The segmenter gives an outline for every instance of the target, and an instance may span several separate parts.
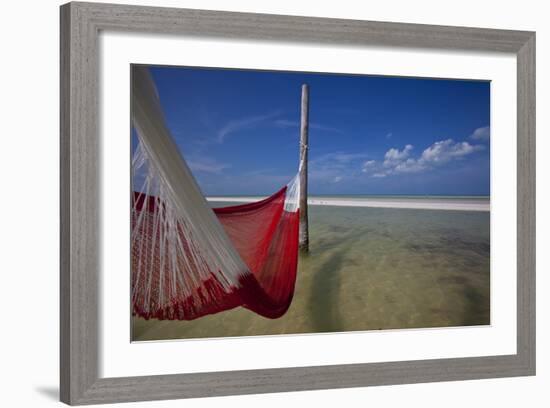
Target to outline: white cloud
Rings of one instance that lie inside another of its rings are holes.
[[[280,173],[278,169],[272,168],[263,168],[265,169],[241,172],[236,171],[231,173],[223,171],[218,174],[198,173],[196,175],[202,190],[205,195],[232,195],[237,194],[266,195],[270,195],[279,190],[291,180],[294,174],[288,174]]]
[[[396,165],[393,171],[397,173],[415,173],[420,172],[426,170],[426,165],[418,160],[417,160],[410,158]]]
[[[409,157],[410,153],[414,146],[407,144],[401,152],[399,149],[393,148],[389,149],[386,153],[384,157],[385,158],[384,163],[384,167],[392,167]]]
[[[322,155],[314,158],[309,161],[309,178],[320,182],[331,183],[336,183],[342,181],[343,179],[353,175],[361,168],[363,161],[369,156],[363,153],[335,152]]]
[[[371,171],[372,169],[376,168],[376,164],[377,164],[375,160],[369,160],[364,162],[362,168],[362,172],[367,173]]]
[[[223,143],[228,135],[247,129],[252,128],[265,121],[273,118],[279,115],[279,112],[274,112],[267,114],[263,115],[246,117],[241,119],[233,120],[229,121],[221,128],[217,132],[217,143]]]
[[[454,160],[459,160],[475,152],[485,149],[484,145],[473,145],[466,141],[460,142],[456,142],[451,139],[436,142],[424,150],[418,158],[410,157],[413,149],[412,145],[408,144],[401,151],[397,148],[391,148],[385,153],[382,165],[373,160],[363,163],[362,172],[371,174],[371,177],[378,178],[399,174],[408,173],[418,173],[432,169],[436,167],[450,162]]]
[[[322,155],[310,161],[310,163],[322,164],[341,165],[366,158],[368,156],[364,153],[357,153],[337,152]]]
[[[229,164],[222,163],[212,158],[206,157],[194,157],[196,158],[191,158],[186,161],[188,165],[193,172],[200,172],[205,173],[218,174],[227,169],[231,167]]]
[[[279,126],[280,127],[298,127],[300,126],[299,122],[285,119],[279,119],[274,121],[275,125]]]
[[[474,130],[472,134],[470,135],[470,139],[478,141],[488,141],[490,138],[490,127],[488,126],[484,126],[486,127],[481,127]]]
[[[476,151],[482,150],[485,148],[481,145],[470,145],[467,141],[459,142],[454,142],[451,138],[443,141],[438,141],[431,146],[424,150],[419,161],[425,164],[442,164],[448,162],[453,159],[462,157],[470,154]]]
[[[344,133],[339,129],[334,127],[328,126],[319,123],[311,122],[309,124],[309,129],[319,130],[329,132],[340,133]],[[275,121],[275,125],[282,127],[288,127],[299,128],[301,122],[284,119],[279,119]]]

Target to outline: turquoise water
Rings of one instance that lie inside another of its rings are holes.
[[[490,324],[490,212],[478,212],[320,206],[310,206],[310,254],[300,257],[295,295],[291,307],[283,317],[275,320],[265,319],[245,309],[240,308],[188,322],[133,319],[133,340],[144,340],[305,333],[482,325]]]

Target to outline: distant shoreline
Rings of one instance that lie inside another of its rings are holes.
[[[486,212],[490,211],[490,202],[488,198],[486,200],[482,198],[477,199],[472,197],[462,198],[440,198],[434,197],[424,198],[420,196],[412,198],[385,198],[379,197],[373,198],[359,197],[355,198],[351,197],[311,197],[307,200],[309,205],[348,207],[392,208],[401,209],[449,210],[452,211],[477,211]],[[205,198],[213,202],[246,203],[258,201],[267,197],[226,197],[215,196]]]

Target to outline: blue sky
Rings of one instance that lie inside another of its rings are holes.
[[[298,170],[301,84],[306,83],[310,86],[309,182],[310,194],[399,194],[488,195],[490,191],[490,86],[489,82],[386,77],[170,67],[151,67],[169,129],[206,195],[271,194],[286,184]]]

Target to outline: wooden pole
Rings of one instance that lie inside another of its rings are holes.
[[[299,249],[304,252],[309,251],[309,239],[308,216],[308,206],[307,202],[308,198],[308,142],[309,120],[309,88],[307,84],[302,84],[301,107],[300,145],[300,174],[299,209],[300,213],[299,236]]]

